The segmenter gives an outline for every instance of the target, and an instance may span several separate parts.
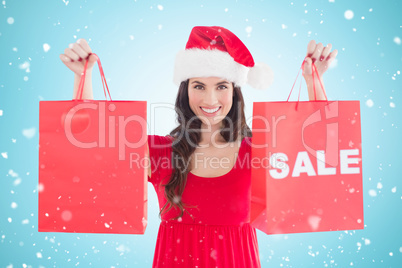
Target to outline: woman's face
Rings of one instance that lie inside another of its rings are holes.
[[[233,84],[230,82],[224,79],[216,77],[204,77],[200,78],[193,78],[189,79],[188,91],[189,101],[189,106],[196,116],[205,124],[211,126],[220,124],[225,117],[229,112],[232,106],[233,100]]]

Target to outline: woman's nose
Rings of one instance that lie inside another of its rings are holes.
[[[214,90],[207,90],[205,96],[204,95],[204,99],[205,97],[204,102],[207,104],[212,106],[218,102],[217,99],[217,98],[216,94]]]

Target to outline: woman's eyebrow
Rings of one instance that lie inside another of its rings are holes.
[[[205,84],[201,82],[197,81],[194,81],[190,84],[198,83],[196,84],[201,84],[201,85],[205,86]]]
[[[222,81],[216,84],[217,85],[226,84],[230,84],[230,83],[226,81]]]

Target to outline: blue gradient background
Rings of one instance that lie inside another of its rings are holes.
[[[94,51],[100,56],[114,100],[147,100],[149,109],[149,134],[166,135],[175,125],[174,112],[169,108],[151,109],[151,105],[161,103],[173,104],[178,87],[171,82],[175,54],[184,47],[192,27],[198,25],[219,25],[230,29],[244,41],[256,60],[268,63],[275,72],[275,82],[269,90],[259,91],[244,86],[247,117],[251,117],[253,101],[285,100],[304,56],[308,41],[314,39],[325,44],[331,42],[339,51],[337,65],[326,73],[325,80],[328,96],[332,100],[360,100],[362,122],[365,230],[268,236],[258,231],[262,267],[402,267],[402,209],[401,156],[401,76],[402,50],[395,37],[402,38],[402,5],[400,1],[226,1],[79,1],[5,1],[0,4],[0,115],[0,200],[0,267],[151,267],[159,222],[157,201],[153,186],[149,184],[149,222],[145,235],[114,235],[37,233],[38,133],[39,100],[68,100],[72,98],[73,74],[63,65],[58,56],[68,44],[85,37]],[[93,76],[95,99],[104,99],[97,69]],[[343,16],[346,9],[354,12],[354,19],[348,20]],[[47,53],[43,48],[45,42],[51,46]],[[29,70],[19,66],[29,61]],[[12,25],[6,21],[11,17],[15,19]],[[305,89],[301,98],[307,98]],[[34,134],[31,138],[24,130]]]

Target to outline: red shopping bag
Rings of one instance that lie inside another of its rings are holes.
[[[360,101],[329,101],[287,102],[254,102],[253,113],[252,163],[252,200],[251,219],[253,226],[268,234],[278,234],[343,230],[364,228],[363,209],[361,130],[360,119]]]
[[[145,230],[147,221],[147,171],[143,164],[145,155],[147,138],[146,129],[146,101],[112,101],[109,94],[110,101],[82,100],[82,93],[87,65],[86,64],[76,99],[69,101],[40,101],[39,136],[39,221],[38,228],[40,232],[114,233],[131,234],[143,234]],[[104,75],[98,57],[98,63],[106,96]]]

